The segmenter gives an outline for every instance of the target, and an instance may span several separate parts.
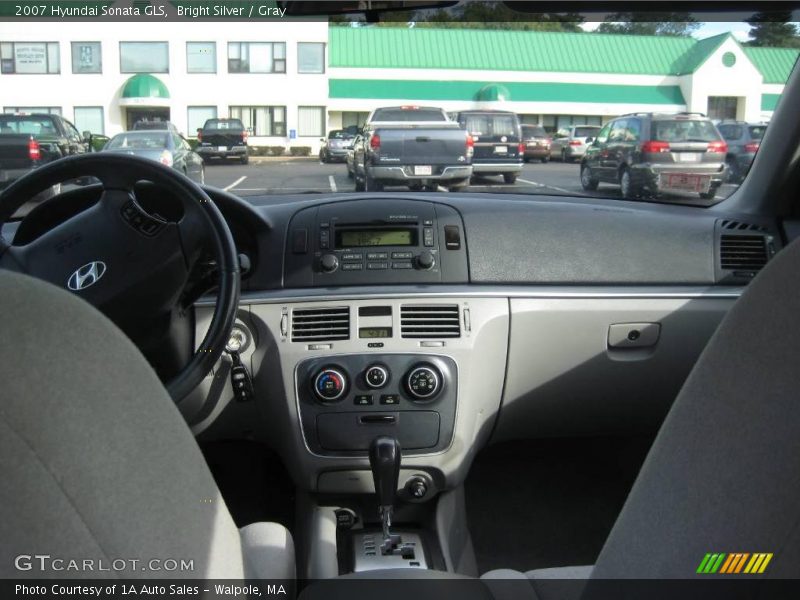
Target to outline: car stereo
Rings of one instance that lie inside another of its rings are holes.
[[[405,200],[366,199],[338,202],[305,209],[295,214],[290,224],[284,268],[285,287],[420,283],[464,283],[468,281],[467,257],[461,217],[454,208],[424,201]]]

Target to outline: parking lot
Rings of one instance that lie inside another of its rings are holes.
[[[344,163],[323,164],[314,159],[273,159],[269,160],[251,160],[250,164],[212,162],[206,165],[206,183],[242,196],[269,194],[280,195],[308,192],[354,192],[354,182],[348,178]],[[585,192],[580,185],[578,164],[551,161],[545,164],[537,162],[525,164],[522,173],[513,185],[505,184],[499,176],[476,181],[467,190],[471,192],[481,192],[527,194],[580,195],[590,197],[621,198],[618,186],[601,184],[597,191]],[[735,185],[724,184],[720,189],[715,200],[711,201],[700,200],[696,195],[679,195],[657,199],[665,202],[672,201],[701,205],[715,202],[726,197],[736,189]],[[408,188],[388,188],[388,190],[405,190]]]

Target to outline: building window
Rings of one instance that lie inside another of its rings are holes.
[[[575,125],[594,125],[598,126],[602,125],[602,116],[573,115],[542,115],[542,125],[549,134],[569,127]]]
[[[104,135],[104,130],[103,107],[74,107],[74,123],[76,128],[81,132],[88,131],[93,134]]]
[[[168,42],[120,42],[120,72],[125,73],[169,73],[169,53]]]
[[[298,73],[319,74],[325,72],[325,43],[320,43],[298,42],[297,51],[298,49]]]
[[[250,134],[254,136],[286,136],[286,107],[278,106],[232,106],[228,109],[230,118],[237,118],[241,120]]]
[[[95,73],[102,73],[101,42],[72,42],[71,46],[72,54],[72,71],[74,74]]]
[[[325,107],[299,107],[298,112],[298,137],[320,137],[325,135]]]
[[[215,42],[187,42],[187,73],[216,73],[216,46]]]
[[[240,42],[229,42],[228,47],[228,69],[230,73],[286,73],[286,66],[285,43],[262,43]]]
[[[342,114],[342,129],[353,129],[360,130],[366,122],[369,112],[352,112],[344,111]]]
[[[217,106],[188,106],[188,119],[187,132],[189,136],[195,136],[198,129],[202,129],[205,123],[209,119],[213,119],[217,117]]]
[[[53,114],[61,116],[62,112],[61,107],[4,107],[4,113],[20,113],[29,114],[40,113]]]
[[[0,73],[5,74],[60,74],[60,57],[59,44],[55,42],[0,42]]]

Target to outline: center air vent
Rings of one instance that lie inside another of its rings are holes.
[[[720,239],[720,265],[723,270],[750,272],[757,272],[765,265],[769,258],[766,237],[762,235],[727,235],[723,234]]]
[[[349,307],[318,307],[320,308],[295,309],[292,314],[292,329],[291,333],[293,342],[344,340],[349,339],[350,323],[350,312]]]
[[[401,310],[401,338],[455,338],[460,337],[460,318],[458,305],[402,305]]]

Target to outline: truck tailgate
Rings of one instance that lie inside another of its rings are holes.
[[[29,168],[33,165],[29,155],[29,147],[30,135],[26,134],[0,134],[0,170],[6,171]]]
[[[381,128],[375,130],[381,141],[379,156],[379,161],[383,164],[391,162],[406,165],[424,164],[429,165],[449,165],[468,164],[466,157],[466,133],[459,128],[445,127],[397,128]]]

